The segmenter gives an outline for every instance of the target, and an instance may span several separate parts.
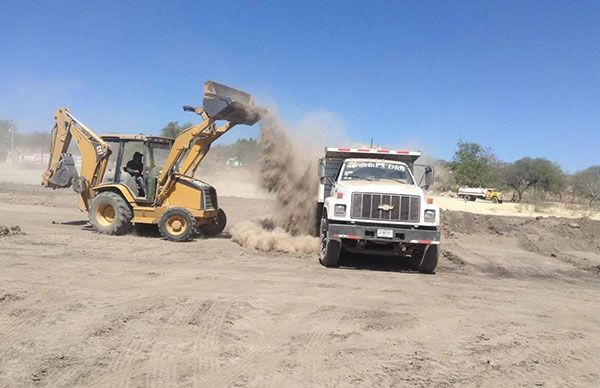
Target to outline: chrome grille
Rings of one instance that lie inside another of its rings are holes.
[[[356,219],[391,221],[419,222],[420,218],[420,197],[416,196],[385,194],[363,193],[355,193],[352,195],[351,212],[351,218]]]
[[[216,190],[212,187],[211,187],[203,189],[204,206],[203,209],[206,210],[214,210],[218,209],[218,205],[217,196]]]

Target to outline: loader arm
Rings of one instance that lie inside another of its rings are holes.
[[[205,82],[203,107],[184,106],[184,110],[194,112],[204,120],[200,123],[186,129],[176,138],[157,181],[157,193],[154,204],[159,207],[168,196],[174,184],[174,178],[178,175],[186,175],[192,178],[200,162],[204,159],[212,143],[237,124],[252,125],[259,121],[263,111],[259,108],[253,105],[252,98],[249,94],[211,81]],[[216,120],[227,121],[217,128]]]
[[[42,175],[42,183],[43,187],[63,188],[72,186],[81,197],[80,206],[83,210],[88,210],[90,201],[93,195],[92,188],[98,185],[102,180],[106,169],[108,158],[111,152],[107,144],[91,130],[79,121],[65,108],[59,108],[55,114],[55,125],[52,131],[51,140],[50,156],[48,168]],[[77,173],[72,156],[67,152],[72,139],[74,139],[80,152],[82,160],[81,169],[81,174]]]
[[[167,195],[173,182],[174,174],[193,176],[198,166],[209,150],[212,143],[225,133],[236,125],[235,123],[227,123],[217,128],[214,119],[210,118],[199,108],[197,108],[199,115],[205,119],[202,122],[186,129],[176,138],[172,149],[168,156],[157,183],[158,189],[155,204],[160,205]]]

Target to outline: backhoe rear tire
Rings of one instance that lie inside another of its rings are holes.
[[[187,241],[191,239],[196,227],[195,219],[190,211],[184,208],[173,207],[167,210],[161,217],[158,224],[160,234],[166,239],[177,242]]]
[[[213,222],[199,226],[199,230],[202,234],[206,236],[213,237],[221,234],[225,227],[227,223],[227,218],[225,213],[222,208],[218,210],[217,218]]]
[[[133,212],[130,206],[125,199],[118,194],[113,192],[101,192],[92,199],[90,208],[88,213],[90,222],[96,231],[103,234],[112,235],[123,235],[130,231],[132,227]]]

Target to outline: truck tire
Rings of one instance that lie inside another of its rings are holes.
[[[321,245],[319,261],[324,267],[334,268],[339,266],[339,262],[341,251],[341,242],[337,240],[334,240],[327,238],[328,224],[327,218],[322,216],[320,226],[320,241]]]
[[[131,208],[124,198],[118,194],[113,192],[101,192],[92,199],[88,214],[90,222],[96,231],[99,233],[110,235],[122,235],[130,231],[132,227],[132,223],[133,213]]]
[[[211,237],[219,235],[224,229],[227,223],[227,218],[225,212],[221,209],[219,209],[217,217],[215,221],[211,223],[199,226],[198,228],[202,234]]]
[[[501,203],[501,202],[498,197],[494,196],[492,199],[492,202],[495,203]]]
[[[158,226],[160,234],[167,240],[178,242],[187,241],[191,239],[195,229],[195,219],[190,211],[184,208],[174,207],[164,212],[159,221]]]
[[[464,198],[465,201],[470,201],[472,200],[470,195],[466,195],[462,197]]]
[[[417,268],[419,272],[429,274],[435,273],[434,272],[438,262],[438,245],[432,245],[427,246],[425,250],[422,258]]]

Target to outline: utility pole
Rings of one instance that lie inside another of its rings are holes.
[[[14,145],[14,124],[11,123],[10,129],[11,133],[11,161],[13,165],[15,164],[15,160]]]

